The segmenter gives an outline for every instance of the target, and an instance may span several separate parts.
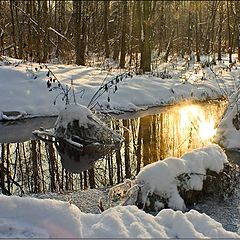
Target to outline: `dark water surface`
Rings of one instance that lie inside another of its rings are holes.
[[[206,145],[211,142],[211,135],[220,120],[223,113],[226,107],[226,102],[222,101],[218,102],[202,103],[187,103],[170,107],[156,108],[152,108],[146,111],[134,113],[126,113],[122,115],[113,116],[114,120],[109,123],[109,126],[123,135],[125,139],[122,148],[109,154],[103,158],[94,163],[94,167],[83,160],[78,162],[61,159],[56,149],[55,144],[43,142],[34,138],[32,131],[41,127],[46,128],[53,128],[56,117],[27,119],[19,121],[10,121],[0,123],[0,139],[1,145],[0,149],[1,163],[1,187],[8,191],[13,193],[21,191],[20,188],[25,192],[38,192],[68,190],[75,190],[113,185],[122,182],[125,178],[129,178],[133,179],[143,166],[161,159],[171,156],[179,157],[190,150]],[[80,174],[73,174],[65,169],[76,169]]]

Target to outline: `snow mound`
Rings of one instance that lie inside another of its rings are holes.
[[[78,120],[79,122],[79,126],[82,126],[87,127],[87,123],[89,122],[89,117],[91,117],[93,115],[91,111],[91,110],[84,106],[79,104],[70,104],[72,105],[67,105],[66,108],[59,112],[58,118],[55,124],[55,127],[58,128],[60,127],[67,128],[67,125],[75,120]]]
[[[115,144],[119,145],[123,140],[121,136],[111,129],[85,106],[78,104],[72,104],[66,106],[59,114],[58,118],[55,124],[55,136],[65,138],[73,140],[73,138],[77,138],[83,146],[87,143],[94,143],[111,145],[115,145]],[[83,140],[86,143],[82,143]]]
[[[178,189],[179,185],[183,183],[177,179],[182,174],[187,174],[187,178],[185,180],[185,190],[195,190],[199,191],[202,190],[203,184],[203,180],[206,179],[206,171],[210,170],[218,173],[223,170],[224,164],[228,162],[226,154],[223,151],[218,145],[213,144],[206,147],[194,150],[182,156],[182,158],[169,157],[169,158],[150,164],[144,167],[139,173],[136,178],[136,183],[140,188],[140,192],[138,197],[138,201],[143,208],[147,202],[147,198],[149,194],[154,194],[165,196],[168,202],[168,207],[178,210],[186,210],[186,207],[184,201],[180,195]]]
[[[239,149],[240,147],[239,141],[240,137],[240,114],[239,109],[240,105],[240,101],[234,101],[228,106],[227,111],[226,111],[224,116],[220,122],[215,136],[214,141],[225,148],[226,149]],[[238,97],[239,92],[237,92],[233,94],[230,98],[236,100]]]
[[[14,196],[6,196],[0,195],[0,210],[1,214],[0,221],[0,237],[5,238],[9,237],[14,238],[18,237],[29,238],[239,238],[238,234],[224,230],[221,224],[212,219],[208,216],[193,210],[187,213],[183,213],[180,211],[174,211],[170,209],[163,210],[155,217],[140,210],[135,206],[118,206],[107,210],[101,214],[90,214],[82,213],[75,205],[60,201],[47,199],[22,198]]]

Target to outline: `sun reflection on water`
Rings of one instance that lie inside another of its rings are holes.
[[[216,133],[215,124],[213,117],[207,118],[206,117],[203,110],[200,106],[193,105],[189,105],[187,106],[182,107],[179,109],[180,117],[180,125],[181,131],[186,131],[184,130],[192,128],[197,131],[199,136],[201,140],[211,140],[211,139],[215,134]]]

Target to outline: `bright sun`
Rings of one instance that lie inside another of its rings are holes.
[[[198,132],[199,136],[202,140],[206,140],[209,139],[215,135],[216,131],[216,129],[214,127],[215,123],[213,118],[209,119],[206,119],[205,115],[202,109],[198,106],[190,105],[191,106],[186,106],[181,108],[180,110],[181,128],[182,130],[186,129],[193,124],[194,124],[194,127],[198,129]]]

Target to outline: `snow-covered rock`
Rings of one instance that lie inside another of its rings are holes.
[[[213,144],[208,146],[194,150],[184,155],[180,158],[170,157],[145,166],[139,173],[136,178],[136,183],[140,188],[136,202],[142,209],[146,205],[150,204],[148,197],[154,194],[162,197],[163,203],[169,207],[176,210],[186,210],[186,206],[184,200],[180,195],[179,189],[183,188],[185,192],[191,190],[201,191],[203,187],[203,182],[206,178],[206,172],[209,170],[218,173],[223,170],[224,164],[228,162],[227,157],[223,150],[217,145]],[[182,174],[183,179],[179,178]]]

